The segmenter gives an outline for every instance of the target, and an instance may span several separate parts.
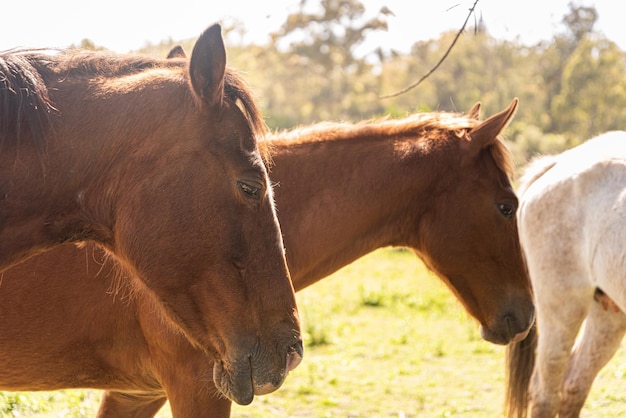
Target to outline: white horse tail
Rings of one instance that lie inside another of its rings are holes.
[[[506,350],[507,376],[506,389],[505,412],[507,417],[512,418],[525,418],[528,412],[529,394],[529,386],[535,363],[537,340],[536,322],[531,328],[526,338],[521,341],[509,344]]]

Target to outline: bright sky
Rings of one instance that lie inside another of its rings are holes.
[[[160,2],[140,0],[101,0],[96,2],[87,0],[29,0],[3,6],[0,22],[0,51],[16,47],[63,47],[78,43],[86,37],[98,45],[122,53],[140,48],[148,41],[154,43],[167,39],[182,40],[196,37],[213,22],[236,19],[242,22],[247,31],[247,39],[264,44],[269,33],[278,29],[290,11],[296,11],[300,0],[233,0],[215,1],[177,0],[166,6],[158,6]],[[382,6],[386,6],[396,14],[388,19],[389,31],[367,41],[372,50],[379,46],[407,52],[415,41],[436,38],[441,32],[460,28],[474,0],[361,0],[369,16],[373,16]],[[568,10],[569,0],[532,0],[518,1],[496,0],[478,0],[477,15],[482,17],[490,34],[499,39],[519,39],[522,43],[531,44],[544,39],[550,39],[554,33],[562,31],[561,19]],[[583,5],[594,5],[600,16],[595,28],[619,45],[626,52],[626,31],[624,27],[623,2],[615,0],[572,0]]]

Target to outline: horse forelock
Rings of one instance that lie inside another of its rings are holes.
[[[511,179],[514,177],[515,171],[515,166],[513,156],[509,149],[502,140],[503,139],[499,138],[488,146],[492,157],[497,167],[501,170]]]
[[[264,140],[268,132],[268,128],[263,117],[250,88],[244,79],[233,69],[227,68],[225,76],[225,83],[224,90],[226,97],[238,105],[249,123],[253,133],[257,139],[257,144],[264,160],[267,164],[271,160],[269,146]]]

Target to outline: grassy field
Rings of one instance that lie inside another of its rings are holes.
[[[480,340],[477,326],[447,289],[408,251],[386,249],[374,252],[315,285],[298,293],[298,302],[303,320],[306,347],[304,361],[289,377],[281,389],[270,395],[259,397],[249,406],[232,408],[234,417],[501,417],[504,392],[504,348]],[[8,417],[74,417],[93,416],[99,401],[99,392],[73,390],[47,393],[0,393],[0,415]],[[626,412],[626,353],[620,350],[596,381],[582,417],[615,417]],[[158,415],[162,418],[172,417],[166,406]]]

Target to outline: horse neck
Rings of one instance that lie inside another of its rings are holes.
[[[94,238],[101,242],[108,241],[104,236],[77,236],[86,231],[87,224],[100,229],[112,229],[113,215],[103,207],[113,186],[106,187],[95,175],[99,170],[96,158],[91,158],[86,154],[74,156],[72,145],[66,148],[67,152],[58,152],[63,146],[56,136],[48,138],[46,150],[40,155],[34,152],[26,154],[26,145],[16,152],[5,152],[0,158],[0,180],[0,192],[4,197],[4,201],[0,205],[0,270],[62,242]],[[56,161],[55,157],[62,154],[63,159]],[[96,206],[95,199],[100,202]]]
[[[151,125],[137,109],[129,109],[124,116],[113,119],[106,117],[94,117],[98,112],[107,114],[102,108],[90,109],[90,102],[76,99],[85,96],[85,86],[72,86],[51,94],[59,112],[53,119],[42,150],[39,152],[32,146],[28,131],[15,146],[4,149],[0,154],[0,270],[65,241],[94,240],[108,247],[113,238],[116,200],[123,201],[124,197],[119,194],[120,185],[134,182],[133,174],[140,172],[139,165],[161,160],[164,144],[155,144],[149,149],[140,143],[146,138],[135,134],[139,129]],[[143,152],[138,161],[130,156],[139,152]]]
[[[276,184],[275,190],[279,220],[283,231],[288,263],[295,289],[299,290],[319,280],[360,257],[378,248],[389,246],[404,246],[416,248],[417,244],[411,234],[416,230],[420,215],[429,203],[419,197],[430,195],[429,190],[437,177],[436,171],[445,166],[434,152],[429,159],[422,152],[404,153],[398,145],[401,141],[397,139],[366,139],[358,138],[294,144],[284,141],[274,141],[272,151],[273,166],[270,172],[271,181]]]

